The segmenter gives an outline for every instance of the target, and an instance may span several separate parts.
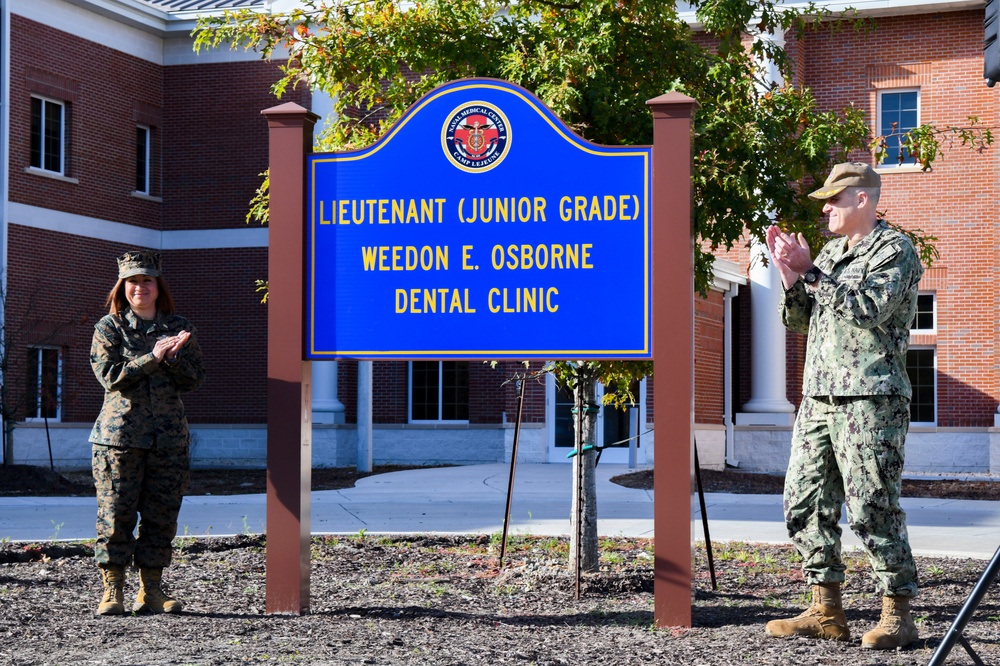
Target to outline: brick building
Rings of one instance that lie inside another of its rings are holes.
[[[266,313],[253,281],[266,276],[267,229],[245,223],[247,206],[267,165],[267,127],[259,112],[278,103],[269,91],[277,70],[242,51],[194,52],[190,35],[196,13],[227,7],[265,7],[255,0],[0,0],[0,87],[3,97],[0,131],[0,260],[3,270],[8,399],[16,406],[10,462],[47,464],[50,442],[57,467],[89,466],[88,432],[103,398],[87,362],[92,329],[115,278],[114,257],[129,248],[158,249],[179,311],[197,324],[209,380],[186,399],[196,465],[264,466]],[[994,150],[978,155],[949,146],[928,175],[907,164],[885,167],[883,204],[892,219],[937,235],[941,257],[921,283],[924,314],[913,340],[920,412],[911,437],[911,468],[980,472],[992,469],[991,453],[1000,383],[997,268],[999,236],[993,214],[998,174]],[[997,127],[995,95],[982,81],[982,11],[976,4],[903,1],[872,9],[875,31],[868,35],[821,29],[790,45],[802,79],[830,109],[854,103],[875,118],[960,125],[969,114]],[[752,469],[782,469],[801,371],[774,358],[800,358],[803,342],[775,328],[770,277],[749,271],[749,251],[720,258],[711,295],[696,302],[695,426],[703,464],[719,467],[725,460]],[[518,364],[373,362],[373,458],[376,463],[496,462],[510,459],[517,402],[514,385],[506,382]],[[314,362],[314,465],[352,465],[357,457],[358,361]],[[560,462],[571,444],[569,404],[550,380],[529,383],[522,421],[520,460]],[[651,381],[639,405],[625,413],[603,410],[598,435],[607,443],[642,433],[636,463],[652,463]],[[301,87],[284,96],[323,115],[330,101]],[[628,462],[627,448],[605,450],[603,461]]]

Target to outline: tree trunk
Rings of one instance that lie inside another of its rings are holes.
[[[573,460],[573,492],[571,514],[570,568],[575,571],[578,554],[582,571],[595,572],[599,571],[599,559],[597,518],[596,470],[595,472],[596,452],[594,447],[580,455],[575,456]],[[580,378],[576,402],[577,416],[574,420],[574,429],[578,442],[582,442],[582,446],[596,447],[596,427],[599,405],[596,400],[596,380]],[[577,526],[577,516],[582,518],[582,529]]]

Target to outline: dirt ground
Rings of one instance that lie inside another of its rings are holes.
[[[877,622],[880,604],[864,557],[850,554],[845,599],[853,639],[846,643],[766,637],[762,628],[769,618],[794,616],[808,601],[796,554],[790,547],[739,543],[713,543],[713,562],[718,589],[713,589],[704,543],[693,549],[693,627],[655,628],[651,539],[602,539],[600,572],[584,576],[581,599],[575,597],[575,576],[567,569],[568,545],[564,539],[512,536],[503,568],[498,567],[499,537],[381,536],[360,534],[346,537],[319,537],[312,539],[309,612],[301,615],[266,614],[265,537],[259,534],[225,538],[177,538],[173,563],[164,576],[172,593],[186,605],[183,615],[96,617],[101,587],[89,542],[0,543],[0,665],[70,664],[217,665],[237,663],[483,665],[671,664],[701,666],[746,664],[815,666],[848,665],[914,666],[927,663],[987,564],[979,559],[918,558],[922,595],[913,603],[922,638],[908,649],[884,654],[860,650],[860,636]],[[996,594],[987,594],[964,634],[985,664],[1000,664],[1000,604]],[[946,662],[952,666],[975,663],[959,644]],[[740,484],[744,490],[776,482],[758,477]],[[131,571],[126,586],[127,603],[136,592],[136,574]],[[230,491],[250,481],[229,479]]]
[[[845,598],[853,639],[848,643],[766,637],[762,627],[769,618],[794,615],[806,600],[796,558],[791,548],[738,543],[716,544],[713,550],[718,589],[713,591],[703,545],[695,549],[693,626],[656,629],[653,618],[652,541],[633,539],[603,539],[601,572],[585,576],[581,600],[575,599],[575,577],[566,567],[568,545],[564,539],[513,537],[502,569],[498,567],[497,537],[359,536],[314,538],[312,542],[309,613],[301,615],[266,615],[264,536],[176,540],[175,561],[166,574],[172,593],[186,604],[183,615],[98,617],[94,612],[101,593],[89,543],[0,544],[0,664],[217,665],[237,663],[481,665],[678,664],[700,666],[747,664],[775,665],[925,665],[983,569],[984,561],[918,558],[923,593],[914,604],[922,638],[912,648],[883,654],[860,650],[860,636],[877,622],[879,603],[864,559],[851,555]],[[987,597],[964,634],[986,664],[1000,663],[1000,604]],[[949,666],[974,663],[959,645],[948,660]],[[135,574],[131,572],[126,587],[127,598],[135,594]]]

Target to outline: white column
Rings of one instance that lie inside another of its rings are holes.
[[[761,259],[768,257],[766,244],[755,240],[751,247],[753,266],[750,272],[751,293],[751,398],[736,416],[736,425],[765,425],[786,426],[792,424],[794,417],[794,406],[786,399],[786,347],[785,330],[780,320],[777,308],[780,300],[782,287],[777,269],[770,263],[765,267]]]
[[[731,287],[724,292],[724,344],[724,359],[723,363],[724,373],[724,408],[723,417],[726,434],[725,450],[724,454],[725,464],[735,467],[739,467],[739,462],[735,455],[733,392],[732,315],[732,298],[738,294],[739,285],[734,282]]]
[[[771,425],[778,426],[791,425],[794,419],[794,406],[786,399],[786,345],[785,330],[780,321],[777,309],[783,288],[778,271],[769,260],[766,244],[760,240],[754,239],[751,248],[750,294],[751,298],[751,398],[743,407],[743,412],[736,414],[736,425]],[[768,60],[761,64],[765,80],[783,86],[783,78],[775,63]],[[784,34],[779,32],[758,36],[783,47],[785,42]],[[764,266],[764,259],[768,259],[768,266]]]
[[[373,468],[372,442],[373,402],[373,382],[372,361],[358,361],[358,383],[357,426],[357,458],[356,469],[360,472],[371,472]]]
[[[345,407],[339,400],[337,396],[338,372],[338,364],[334,361],[313,361],[312,366],[313,390],[312,408],[314,424],[345,424]]]

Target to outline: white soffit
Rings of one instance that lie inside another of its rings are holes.
[[[243,228],[161,231],[22,204],[10,202],[8,206],[8,223],[58,233],[81,236],[98,240],[161,250],[241,248],[266,248],[268,244],[268,227],[249,225]]]

